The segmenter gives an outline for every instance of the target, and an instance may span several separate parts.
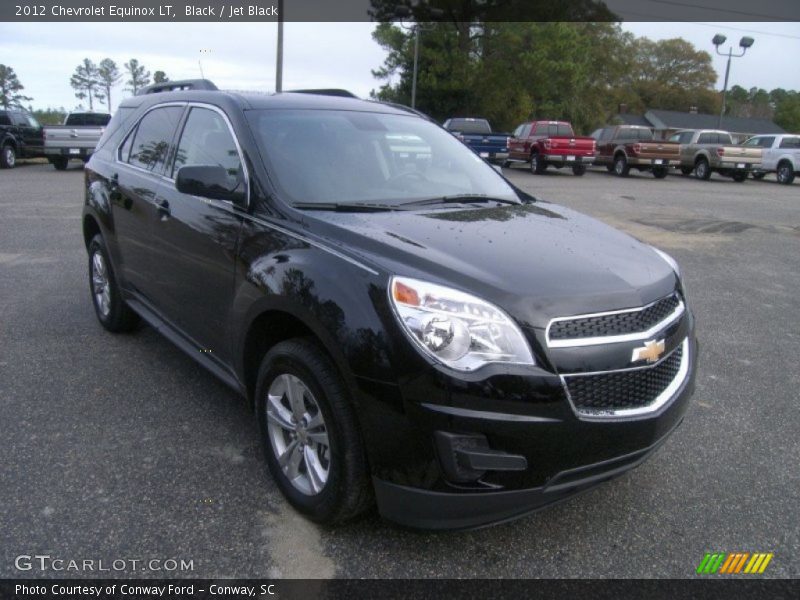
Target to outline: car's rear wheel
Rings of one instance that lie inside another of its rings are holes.
[[[368,474],[367,463],[353,408],[341,376],[328,356],[310,339],[298,338],[278,343],[264,357],[258,374],[256,399],[262,442],[269,470],[285,497],[299,511],[315,521],[323,523],[337,523],[354,517],[372,505],[372,489]]]
[[[573,165],[572,170],[573,174],[577,176],[581,176],[585,174],[587,167],[584,165]]]
[[[64,157],[57,157],[52,159],[52,163],[56,170],[60,170],[62,171],[67,169],[68,165],[68,158]]]
[[[15,167],[16,163],[16,151],[14,147],[10,144],[5,144],[0,151],[0,168],[9,169]]]
[[[711,170],[708,161],[704,158],[700,158],[697,162],[694,170],[696,178],[702,180],[706,180],[710,179],[711,175]]]
[[[122,297],[108,254],[102,235],[97,234],[89,244],[89,279],[91,296],[96,315],[102,326],[110,332],[121,332],[133,330],[139,324],[139,317],[127,304]]]
[[[532,173],[537,175],[542,174],[546,171],[547,165],[545,161],[541,159],[538,153],[535,152],[531,154],[530,163],[530,169]]]
[[[613,169],[615,174],[620,177],[626,177],[629,175],[630,169],[625,156],[619,153],[614,159]]]
[[[791,164],[787,161],[783,161],[778,165],[776,173],[776,177],[778,182],[782,184],[792,184],[795,178],[795,174]]]

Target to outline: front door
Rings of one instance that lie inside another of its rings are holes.
[[[227,119],[219,109],[205,105],[190,106],[176,149],[174,161],[167,174],[163,192],[164,208],[161,218],[155,221],[153,229],[154,275],[158,282],[157,304],[167,318],[198,346],[198,352],[205,352],[224,364],[229,363],[230,351],[226,342],[226,335],[234,291],[235,263],[238,235],[243,220],[239,209],[230,202],[203,198],[178,192],[173,183],[178,171],[182,166],[219,165],[226,169],[233,180],[239,180],[242,187],[247,184],[239,149]]]

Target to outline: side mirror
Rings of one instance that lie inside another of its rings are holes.
[[[230,175],[226,169],[217,165],[197,165],[195,166],[185,166],[180,168],[177,173],[175,183],[176,188],[179,192],[205,198],[229,201],[244,208],[246,197],[242,190],[243,185],[239,178]]]

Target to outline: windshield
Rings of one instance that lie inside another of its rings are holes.
[[[518,202],[520,198],[498,173],[456,138],[436,125],[416,116],[363,112],[323,110],[253,110],[246,113],[271,178],[285,197],[293,203],[344,204],[361,203],[394,206],[411,201],[458,196],[478,196]]]

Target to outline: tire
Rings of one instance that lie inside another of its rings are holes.
[[[630,171],[630,167],[625,156],[621,154],[614,157],[613,169],[615,174],[620,177],[627,177]]]
[[[786,161],[783,161],[777,165],[776,175],[777,181],[782,184],[788,185],[792,183],[795,178],[795,174],[792,166],[790,162]]]
[[[538,153],[532,153],[530,161],[530,169],[533,174],[541,175],[547,170],[547,163],[540,159]]]
[[[572,171],[575,176],[583,176],[585,173],[587,169],[586,165],[575,165],[572,167]]]
[[[613,173],[614,171],[614,164],[612,163],[610,164],[605,165],[606,168],[609,173]]]
[[[683,166],[679,168],[682,174],[682,175],[687,176],[691,175],[694,169],[693,167],[689,167]]]
[[[131,331],[139,324],[139,317],[127,304],[122,297],[108,254],[102,235],[97,234],[89,244],[89,282],[92,301],[98,321],[107,330],[115,333]]]
[[[668,173],[668,169],[665,167],[656,167],[658,168],[653,168],[652,172],[654,177],[657,179],[662,179],[666,178]]]
[[[333,524],[352,519],[373,505],[373,491],[368,472],[367,462],[353,407],[339,372],[325,353],[310,339],[296,338],[276,344],[264,357],[259,370],[256,391],[256,403],[262,443],[268,468],[281,491],[293,507],[315,522]],[[291,407],[290,394],[301,398],[301,404],[296,413]],[[295,418],[301,410],[303,419]],[[282,461],[279,456],[289,457]]]
[[[67,169],[68,165],[69,159],[65,157],[58,157],[53,159],[52,158],[52,163],[56,170],[63,171]]]
[[[0,168],[6,169],[10,169],[15,167],[16,163],[16,150],[13,145],[9,144],[5,144],[0,151]]]
[[[751,175],[754,180],[762,180],[766,176],[766,172],[752,172]]]
[[[744,182],[747,178],[747,173],[745,172],[734,172],[731,176],[733,180],[734,181],[740,183]]]
[[[502,168],[510,168],[511,164],[510,161],[506,160],[502,162],[501,167]]]
[[[694,171],[696,178],[702,180],[706,181],[710,179],[711,175],[711,170],[708,161],[704,158],[700,158],[696,163]]]

